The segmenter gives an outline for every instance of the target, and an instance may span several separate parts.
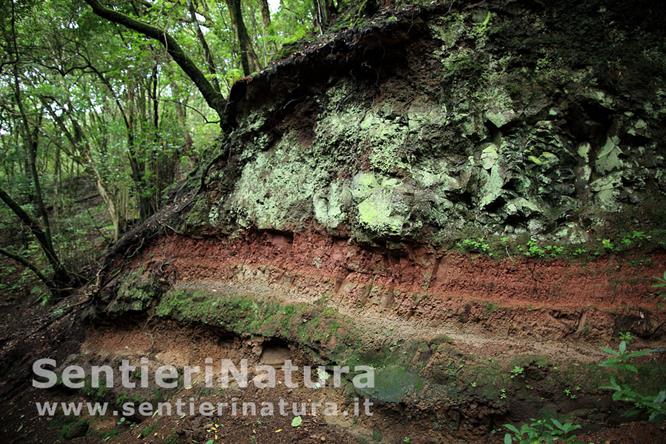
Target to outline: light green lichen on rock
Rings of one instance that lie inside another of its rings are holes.
[[[351,193],[357,206],[357,221],[362,230],[366,231],[373,236],[408,235],[413,228],[420,227],[420,221],[415,224],[410,221],[411,209],[415,205],[409,191],[409,187],[403,181],[390,177],[367,172],[361,172],[354,176],[352,182]]]
[[[313,215],[313,197],[317,191],[323,187],[329,175],[327,161],[308,154],[306,149],[299,144],[295,136],[287,133],[270,152],[260,152],[254,160],[246,165],[228,204],[236,215],[239,223],[243,226],[255,226],[261,229],[281,229],[300,225]]]
[[[596,198],[602,208],[607,211],[617,211],[619,208],[617,202],[617,198],[622,177],[620,172],[615,172],[597,179],[590,183],[590,189],[596,194]]]
[[[481,191],[480,206],[484,207],[492,203],[501,195],[504,182],[504,178],[502,177],[500,165],[497,162],[492,168],[490,174],[485,173],[486,175],[486,180]]]
[[[602,147],[598,154],[595,164],[596,169],[600,174],[604,174],[622,168],[623,163],[620,156],[623,152],[619,146],[619,137],[615,136],[611,136],[607,138],[606,142]]]
[[[334,229],[347,221],[347,215],[346,208],[350,207],[352,196],[349,184],[345,181],[335,181],[327,187],[317,192],[313,198],[313,202],[316,220],[324,226],[330,229]]]
[[[484,169],[489,170],[495,165],[499,157],[498,148],[496,145],[491,143],[483,149],[481,156],[481,162]]]

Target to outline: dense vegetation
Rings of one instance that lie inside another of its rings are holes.
[[[90,336],[122,337],[104,360],[120,360],[126,344],[151,329],[186,337],[185,349],[204,337],[211,345],[229,339],[235,349],[260,360],[265,350],[287,348],[310,363],[370,365],[377,369],[377,387],[365,393],[346,391],[339,396],[365,395],[378,402],[378,421],[348,424],[350,442],[382,441],[382,431],[394,442],[444,442],[451,437],[482,442],[573,442],[629,433],[615,426],[629,422],[662,433],[666,410],[664,343],[666,336],[666,205],[666,39],[659,15],[666,7],[647,1],[592,0],[588,2],[362,0],[0,0],[0,304],[9,323],[0,326],[0,369],[17,376],[0,382],[0,395],[16,401],[30,356],[48,353],[91,363]],[[103,440],[124,432],[146,439],[168,429],[170,442],[182,442],[185,423],[122,417]],[[60,437],[97,439],[109,425],[89,418],[61,424]],[[120,402],[129,394],[85,387],[82,398]],[[217,430],[192,423],[192,442],[217,442]],[[13,410],[12,433],[21,437],[25,413]],[[287,431],[297,431],[311,420],[296,416]],[[57,387],[46,394],[68,399],[75,395]],[[262,425],[272,439],[283,424]],[[240,422],[228,428],[247,438]],[[29,433],[42,434],[38,417]],[[148,355],[159,355],[153,337]]]
[[[324,28],[321,10],[332,11],[333,5],[300,0],[287,0],[269,5],[268,0],[234,1],[189,0],[175,1],[86,2],[73,0],[25,1],[3,0],[0,84],[0,157],[0,185],[2,238],[1,253],[31,270],[55,294],[86,278],[100,245],[119,238],[128,227],[148,218],[162,207],[164,189],[186,176],[219,133],[228,91],[235,80],[264,68],[292,43]],[[92,210],[80,211],[82,201],[96,198],[97,193],[103,202]]]

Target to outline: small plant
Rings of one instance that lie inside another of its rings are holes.
[[[490,254],[490,245],[482,239],[475,239],[467,238],[462,240],[459,244],[460,248],[465,251],[472,252],[477,252],[486,254]]]
[[[587,250],[585,248],[581,247],[577,247],[577,248],[573,250],[572,255],[577,257],[580,256],[587,254]]]
[[[607,252],[611,252],[615,250],[615,244],[609,239],[603,239],[602,241],[602,245],[603,249]]]
[[[524,367],[518,366],[514,366],[510,373],[511,373],[511,379],[513,379],[520,376],[523,376],[525,371]]]
[[[569,388],[565,388],[564,391],[564,395],[568,398],[572,400],[573,400],[577,398],[577,395]]]
[[[525,256],[533,258],[556,258],[564,255],[565,251],[564,247],[559,245],[551,245],[541,246],[534,240],[532,239],[527,242],[526,246],[519,246],[518,251]]]
[[[519,246],[519,249],[525,256],[530,257],[534,257],[541,258],[545,257],[546,253],[544,249],[539,246],[535,241],[531,239],[527,243],[526,247]]]
[[[632,231],[631,233],[623,237],[620,241],[624,247],[630,247],[634,244],[646,241],[650,239],[650,236],[646,235],[643,231]]]
[[[505,388],[501,388],[500,391],[499,398],[502,400],[504,400],[508,398],[507,391]]]
[[[545,252],[548,256],[553,258],[562,256],[564,253],[564,247],[557,245],[548,245],[544,247]]]
[[[631,332],[620,332],[619,336],[621,341],[623,341],[627,343],[628,345],[633,339],[633,334],[632,336]]]
[[[603,351],[609,355],[610,357],[600,363],[600,366],[614,369],[623,372],[638,373],[637,367],[631,363],[633,359],[649,355],[654,351],[650,350],[641,350],[630,352],[628,349],[627,333],[623,333],[625,340],[621,340],[617,351],[608,347],[604,347]]]
[[[576,443],[576,437],[570,435],[574,432],[582,427],[580,425],[569,423],[562,423],[558,420],[553,418],[551,419],[531,419],[529,423],[521,425],[519,428],[511,424],[505,424],[504,427],[511,432],[504,435],[504,444],[516,443],[523,444],[546,443],[562,442],[563,443]]]
[[[154,433],[156,429],[156,425],[153,424],[144,428],[140,433],[140,436],[143,440],[143,438],[146,438]]]
[[[666,419],[666,390],[661,390],[655,395],[648,395],[637,392],[634,388],[624,381],[628,374],[638,374],[638,368],[630,361],[651,354],[654,350],[648,350],[628,351],[628,345],[632,338],[630,334],[624,332],[617,351],[608,347],[603,349],[610,357],[600,363],[600,366],[616,370],[620,374],[611,376],[608,385],[600,388],[612,391],[612,400],[625,402],[633,405],[633,408],[629,410],[624,414],[627,416],[633,416],[643,413],[648,414],[649,420],[655,422],[661,421]]]
[[[655,283],[651,286],[654,288],[658,288],[657,293],[659,297],[666,300],[666,271],[664,271],[663,276],[663,277],[656,276],[655,279]]]
[[[492,13],[490,12],[486,12],[486,14],[484,18],[481,22],[476,25],[474,30],[477,35],[482,36],[486,33],[490,24],[492,17]]]

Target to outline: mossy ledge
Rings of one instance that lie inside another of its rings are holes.
[[[525,420],[537,410],[542,416],[557,413],[584,423],[588,420],[606,419],[621,420],[621,411],[600,388],[608,381],[609,371],[594,364],[569,361],[555,362],[552,357],[537,355],[514,355],[505,359],[498,357],[486,357],[467,351],[447,336],[407,337],[391,330],[382,334],[349,318],[322,300],[316,304],[290,303],[258,297],[176,286],[165,292],[156,291],[152,295],[150,304],[143,305],[143,311],[159,318],[223,330],[244,337],[280,338],[302,351],[319,365],[368,365],[375,368],[375,387],[370,390],[356,390],[348,382],[345,391],[348,397],[361,395],[373,399],[376,404],[391,411],[400,410],[403,414],[420,416],[422,420],[436,423],[452,432],[482,426],[476,433],[488,433],[501,421]],[[666,378],[666,369],[655,357],[640,364],[638,377],[646,390],[658,389]],[[117,317],[121,306],[112,302],[108,314]],[[122,306],[130,313],[136,313],[136,304],[130,303]],[[145,276],[141,270],[129,276]]]

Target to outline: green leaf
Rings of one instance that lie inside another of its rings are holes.
[[[618,353],[618,352],[608,347],[603,347],[602,350],[607,354],[613,355],[617,355]]]
[[[520,432],[514,425],[510,424],[505,424],[504,427],[510,431],[516,434],[520,434]]]
[[[506,433],[504,436],[504,441],[503,439],[504,444],[512,444],[513,440],[510,434]]]
[[[294,427],[300,427],[302,424],[302,420],[301,416],[296,416],[292,419],[291,424],[291,426]]]
[[[528,159],[534,163],[534,164],[538,165],[542,165],[543,162],[538,158],[532,155],[528,156]]]

